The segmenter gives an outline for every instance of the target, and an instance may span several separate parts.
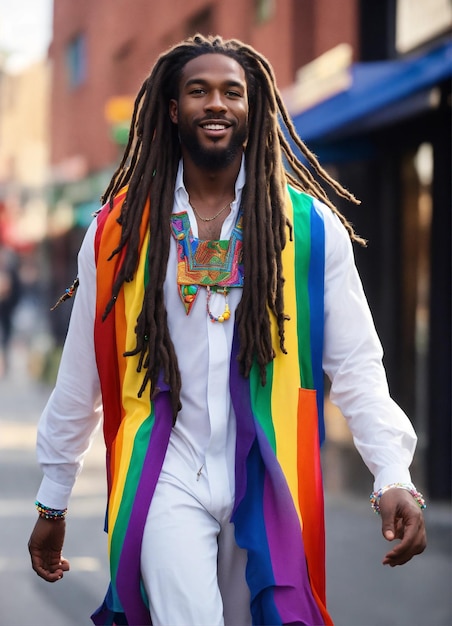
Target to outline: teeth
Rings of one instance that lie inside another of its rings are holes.
[[[208,130],[223,130],[227,127],[225,125],[221,124],[207,124],[202,127]]]

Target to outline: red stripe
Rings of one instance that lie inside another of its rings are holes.
[[[94,328],[94,337],[96,353],[96,360],[100,378],[104,410],[104,414],[109,418],[104,420],[104,436],[108,451],[119,427],[122,417],[122,410],[120,398],[121,387],[118,366],[118,351],[123,352],[117,344],[116,325],[116,311],[112,310],[104,321],[101,319],[112,294],[112,287],[120,265],[122,255],[116,255],[109,262],[108,258],[119,243],[121,228],[117,221],[125,195],[123,192],[117,198],[112,209],[105,205],[98,216],[98,228],[95,240],[95,252],[97,267],[97,283],[96,316]],[[123,305],[122,301],[117,301],[115,307]]]
[[[94,335],[97,364],[100,378],[104,409],[104,435],[107,449],[110,449],[124,415],[121,399],[122,384],[126,365],[125,359],[123,355],[126,349],[126,333],[127,329],[123,288],[118,295],[114,307],[103,322],[102,317],[112,295],[112,288],[124,258],[126,248],[109,260],[112,252],[118,246],[121,235],[121,227],[118,221],[128,189],[124,187],[115,198],[112,209],[108,205],[104,206],[98,216],[98,229],[95,240],[95,250],[97,269],[97,293]],[[144,208],[140,226],[140,251],[149,225],[149,201]]]
[[[316,394],[316,390],[300,389],[298,407],[298,452],[299,500],[300,510],[303,523],[303,537],[308,568],[312,589],[326,624],[332,624],[332,621],[326,609],[325,570],[325,532],[323,490],[320,456]]]

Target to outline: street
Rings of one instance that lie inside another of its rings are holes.
[[[36,517],[34,499],[40,480],[40,472],[35,460],[35,436],[37,420],[50,392],[49,388],[29,378],[25,345],[16,349],[10,372],[0,382],[0,510],[1,524],[0,547],[0,626],[89,626],[89,615],[101,603],[108,584],[106,549],[106,537],[102,530],[105,501],[103,450],[100,435],[93,445],[72,496],[68,518],[65,553],[71,564],[71,570],[61,582],[51,585],[38,578],[31,568],[27,548],[27,541]],[[367,498],[348,492],[326,494],[327,539],[327,588],[330,612],[337,626],[449,626],[452,622],[452,551],[451,546],[452,513],[449,504],[430,503],[425,513],[430,543],[425,553],[403,567],[392,569],[380,565],[387,546],[381,535],[378,518],[370,509]]]

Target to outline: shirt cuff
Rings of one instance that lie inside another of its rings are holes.
[[[72,488],[71,486],[63,485],[52,480],[44,475],[36,497],[37,501],[49,508],[61,510],[67,508]]]
[[[382,488],[395,483],[401,483],[410,485],[414,487],[414,486],[411,480],[411,475],[409,469],[402,465],[394,465],[383,468],[379,473],[375,475],[374,487],[374,491],[377,491]]]

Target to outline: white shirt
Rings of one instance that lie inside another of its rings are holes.
[[[323,367],[332,382],[330,397],[347,419],[356,447],[375,478],[374,489],[396,482],[411,483],[409,470],[416,444],[416,436],[408,417],[390,397],[382,360],[382,350],[356,268],[349,236],[336,216],[321,202],[315,200],[315,208],[323,215],[325,227],[325,332]],[[172,432],[163,470],[173,476],[183,471],[196,473],[200,470],[208,476],[210,482],[229,486],[227,498],[234,496],[235,419],[229,392],[229,364],[235,312],[241,296],[241,288],[233,288],[229,295],[231,318],[224,324],[211,323],[206,311],[205,293],[202,289],[187,317],[177,289],[176,241],[172,240],[164,288],[170,334],[176,349],[182,384],[181,396],[182,408]],[[77,292],[55,386],[39,422],[37,452],[44,476],[36,498],[46,506],[59,509],[66,508],[74,482],[82,467],[84,457],[102,418],[102,404],[94,348],[94,322],[96,295],[94,244],[96,221],[88,229],[78,257],[80,285]],[[176,182],[173,212],[187,211],[193,234],[197,237],[197,223],[183,183],[183,171],[180,165]],[[222,227],[221,239],[229,239],[235,224],[245,180],[243,161],[236,183],[234,201]],[[212,294],[210,308],[215,316],[224,311],[224,295]]]

